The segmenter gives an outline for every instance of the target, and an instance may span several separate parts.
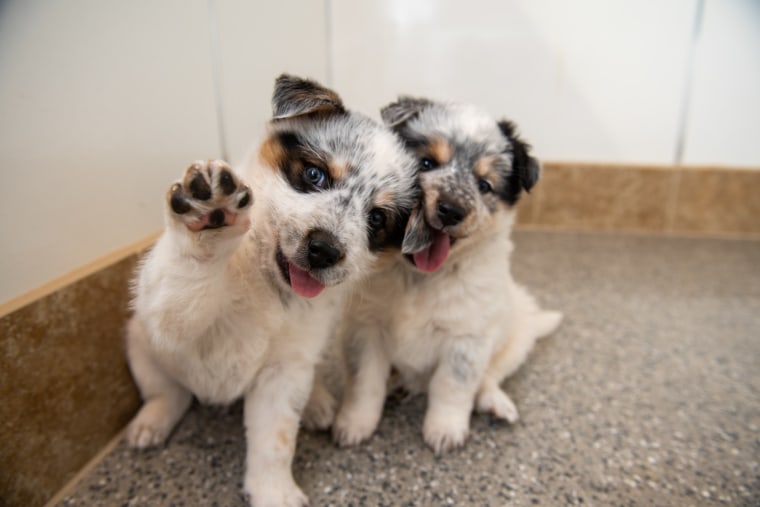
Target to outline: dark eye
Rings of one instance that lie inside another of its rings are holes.
[[[479,191],[483,194],[486,194],[492,192],[493,190],[492,184],[488,180],[484,179],[479,179],[478,182],[478,187]]]
[[[429,171],[438,168],[438,164],[434,159],[427,157],[421,159],[420,164],[421,171],[426,172],[424,171]]]
[[[309,166],[304,170],[303,176],[306,182],[315,187],[320,188],[325,188],[327,180],[325,172],[317,167],[313,166]]]
[[[374,231],[381,229],[385,225],[386,221],[386,215],[383,209],[375,208],[370,211],[368,219],[369,224],[371,229]]]

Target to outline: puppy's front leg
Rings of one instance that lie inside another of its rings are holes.
[[[490,348],[480,340],[469,337],[452,338],[444,347],[440,361],[431,379],[429,387],[428,405],[423,428],[423,435],[426,442],[438,455],[455,447],[461,446],[468,436],[470,415],[473,407],[475,395],[487,364]]]
[[[308,499],[296,484],[292,476],[291,466],[295,451],[300,416],[308,398],[314,373],[314,365],[301,362],[288,361],[269,365],[259,374],[254,389],[245,397],[244,420],[246,429],[247,453],[244,487],[253,507],[302,507],[308,505]]]
[[[250,189],[237,178],[223,161],[211,160],[206,162],[196,161],[186,169],[182,179],[171,186],[166,194],[166,228],[153,249],[147,254],[138,274],[134,303],[136,314],[144,323],[151,345],[160,349],[173,348],[191,343],[211,328],[218,319],[229,310],[234,292],[230,288],[239,278],[232,268],[231,260],[236,253],[244,255],[239,247],[250,226],[249,212],[253,199]]]
[[[302,415],[301,425],[308,430],[325,430],[329,429],[333,422],[336,408],[336,400],[327,388],[323,377],[318,370],[315,375],[310,396]]]
[[[366,330],[356,333],[347,340],[344,349],[346,362],[347,376],[342,402],[333,426],[333,438],[341,446],[355,445],[369,438],[375,430],[380,419],[386,395],[387,381],[390,370],[390,362],[382,345],[382,338],[377,331]]]

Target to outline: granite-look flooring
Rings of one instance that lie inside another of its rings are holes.
[[[424,446],[420,434],[425,402],[423,396],[408,400],[390,398],[377,434],[367,444],[351,449],[337,449],[326,434],[301,433],[294,468],[295,477],[315,506],[444,505],[707,505],[760,505],[760,242],[535,232],[516,232],[515,277],[530,287],[545,307],[564,310],[567,319],[555,334],[540,341],[529,360],[504,386],[521,411],[521,421],[511,426],[480,415],[473,416],[471,438],[463,449],[438,459]],[[118,445],[60,505],[128,505],[245,506],[240,490],[245,448],[239,403],[228,410],[194,406],[164,448],[139,452]]]

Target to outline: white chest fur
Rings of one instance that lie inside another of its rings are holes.
[[[498,239],[479,246],[477,250],[455,253],[437,273],[421,274],[401,260],[372,279],[367,286],[373,289],[363,291],[361,301],[354,310],[355,321],[360,320],[382,329],[384,346],[390,360],[410,384],[423,384],[440,359],[438,354],[445,342],[452,340],[475,340],[490,348],[503,337],[504,324],[509,318],[511,307],[510,300],[508,258],[512,244],[506,239]]]
[[[146,261],[138,283],[137,313],[144,327],[153,358],[180,384],[204,402],[229,403],[244,395],[252,386],[263,367],[283,357],[304,357],[309,363],[316,360],[332,329],[336,309],[342,297],[343,288],[333,288],[311,300],[288,296],[282,297],[267,279],[267,275],[248,260],[255,257],[250,245],[243,244],[232,261],[215,266],[209,262],[182,257],[170,258],[177,253],[160,240]]]

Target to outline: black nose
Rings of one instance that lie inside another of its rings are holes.
[[[338,263],[345,255],[343,251],[340,247],[337,238],[329,232],[321,230],[316,230],[309,233],[308,248],[308,256],[309,264],[312,269],[322,269],[331,267]]]
[[[437,212],[439,218],[444,226],[454,226],[460,223],[466,215],[466,211],[461,206],[449,201],[438,201]]]

